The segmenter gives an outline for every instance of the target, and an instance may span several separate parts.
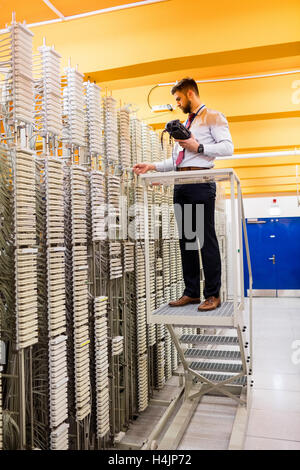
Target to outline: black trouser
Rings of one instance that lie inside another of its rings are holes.
[[[192,230],[195,231],[196,204],[204,204],[204,243],[201,249],[202,260],[205,279],[204,298],[212,296],[218,297],[221,284],[221,262],[218,241],[216,236],[214,220],[215,204],[216,187],[215,183],[200,183],[198,184],[186,184],[174,186],[174,196],[173,201],[180,206],[182,213],[182,217],[180,218],[176,209],[175,212],[179,234],[183,273],[185,288],[183,295],[196,298],[200,297],[200,274],[199,249],[187,249],[186,243],[190,244],[192,240],[186,238],[185,233],[189,236],[185,226],[192,223]],[[192,214],[192,222],[189,217],[187,221],[184,218],[185,210]],[[189,209],[185,208],[185,204],[191,205]]]

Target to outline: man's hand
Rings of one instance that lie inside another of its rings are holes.
[[[181,147],[195,153],[198,151],[199,143],[194,137],[192,134],[191,137],[189,139],[183,140],[176,140],[174,141],[178,142]]]
[[[156,169],[155,165],[147,163],[139,163],[135,165],[134,165],[132,169],[133,169],[134,173],[138,175],[143,174],[151,170],[155,170]]]

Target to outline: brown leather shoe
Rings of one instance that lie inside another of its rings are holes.
[[[174,307],[180,307],[189,304],[196,304],[200,302],[200,298],[194,298],[187,296],[183,295],[185,296],[180,297],[178,300],[169,302],[169,306]]]
[[[220,297],[217,298],[213,296],[211,296],[201,303],[198,308],[199,311],[208,311],[213,310],[220,306],[221,304],[221,302]]]

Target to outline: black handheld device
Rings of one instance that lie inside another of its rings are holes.
[[[178,120],[172,120],[167,123],[163,132],[162,131],[161,140],[161,144],[163,149],[163,133],[168,132],[171,139],[171,137],[178,140],[185,140],[190,138],[191,136],[191,132]]]

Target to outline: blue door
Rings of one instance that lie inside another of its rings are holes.
[[[261,295],[281,295],[279,291],[299,291],[300,296],[300,217],[282,218],[268,218],[246,219],[247,230],[250,252],[253,281],[253,289],[258,296],[260,291],[269,291],[266,293],[262,292]],[[249,278],[244,246],[245,286],[245,296],[249,285]]]

